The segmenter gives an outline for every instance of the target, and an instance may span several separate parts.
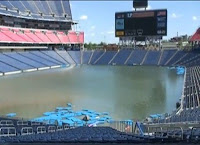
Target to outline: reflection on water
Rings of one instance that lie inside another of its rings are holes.
[[[134,66],[135,67],[117,66],[91,66],[85,65],[83,66],[79,66],[69,70],[62,69],[38,72],[24,74],[13,76],[4,77],[0,78],[0,113],[1,115],[12,112],[16,112],[19,117],[32,118],[41,115],[43,112],[52,110],[58,106],[66,106],[67,101],[74,104],[74,109],[77,110],[84,108],[91,109],[101,112],[110,112],[112,117],[116,119],[142,119],[149,114],[169,112],[175,108],[175,104],[181,95],[183,83],[183,76],[177,76],[175,72],[166,68]]]

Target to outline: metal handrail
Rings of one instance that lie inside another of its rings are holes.
[[[109,125],[110,127],[122,132],[131,133],[133,133],[133,131],[135,127],[134,128],[134,123],[133,122],[125,121],[113,121],[109,123]]]
[[[200,130],[200,127],[196,127],[192,127],[191,132],[191,137],[193,137],[193,132],[194,128],[197,128],[195,129],[199,128]]]
[[[34,134],[33,129],[32,127],[23,127],[21,130],[21,135],[27,135]],[[25,133],[23,132],[26,131]],[[31,130],[31,131],[30,132],[30,130]]]
[[[183,131],[182,127],[167,127],[167,133],[169,128],[175,128],[173,129],[177,128],[181,130],[181,138],[183,141]],[[174,135],[175,137],[175,132]]]
[[[149,136],[150,131],[149,133],[150,128],[156,128],[156,132],[157,131],[157,127],[158,129],[159,127],[162,132],[162,127],[160,127],[148,126],[147,129],[148,132],[147,132]]]

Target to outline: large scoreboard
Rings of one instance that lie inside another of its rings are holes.
[[[163,9],[159,10],[155,10],[139,11],[123,12],[119,12],[115,13],[115,36],[118,37],[124,37],[131,36],[135,37],[150,36],[166,36],[167,34],[167,11],[166,9]]]

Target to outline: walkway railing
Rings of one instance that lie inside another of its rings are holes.
[[[113,121],[109,123],[108,126],[119,131],[129,133],[134,133],[135,127],[135,122],[129,121]]]

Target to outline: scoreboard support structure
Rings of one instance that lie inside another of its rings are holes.
[[[162,38],[160,37],[153,36],[151,37],[120,37],[119,40],[119,45],[120,47],[125,49],[126,48],[134,48],[132,49],[138,48],[145,49],[158,50],[162,49],[161,42]]]

